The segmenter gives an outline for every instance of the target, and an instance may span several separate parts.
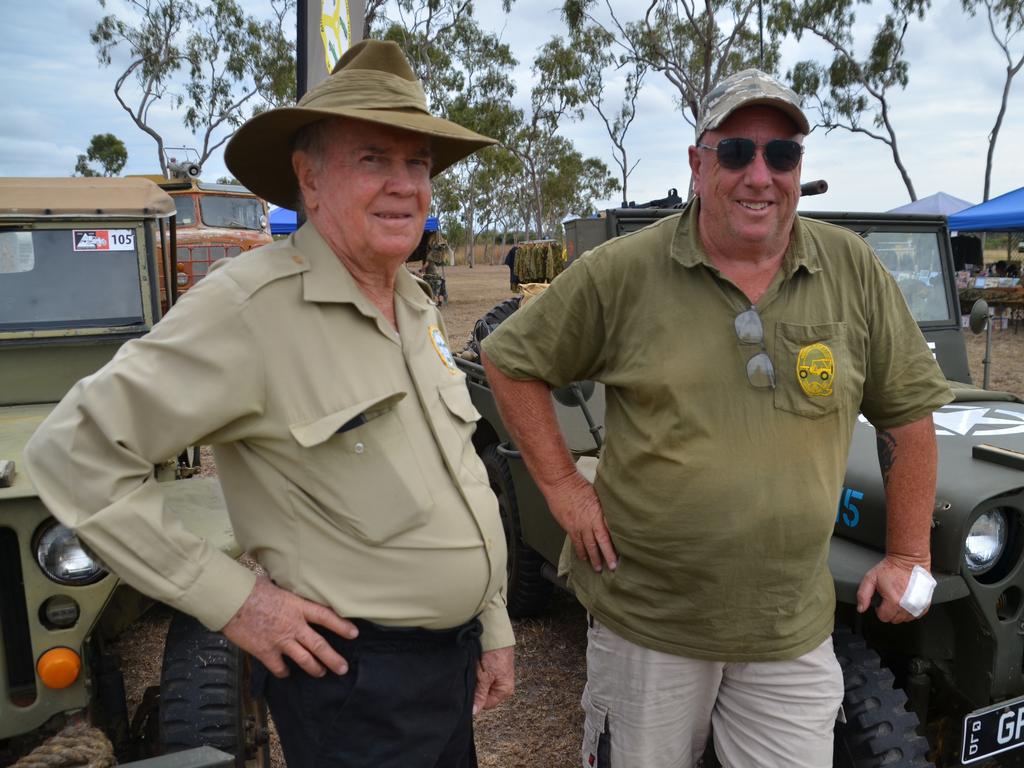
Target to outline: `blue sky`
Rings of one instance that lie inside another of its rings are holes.
[[[0,75],[6,100],[5,118],[0,121],[0,175],[68,175],[94,133],[113,132],[127,143],[130,159],[124,173],[158,172],[155,143],[138,129],[114,99],[113,86],[120,69],[99,67],[88,34],[103,12],[96,0],[66,0],[53,3],[10,2],[5,10],[8,29],[0,55]],[[987,139],[997,112],[1006,63],[991,37],[985,19],[965,17],[957,0],[936,0],[926,22],[914,22],[906,38],[910,68],[910,87],[891,98],[892,114],[905,163],[920,197],[940,190],[972,202],[981,202]],[[829,194],[804,201],[805,209],[883,211],[910,201],[887,148],[879,142],[837,131],[827,136],[819,129],[807,138],[803,178],[826,178],[830,184]],[[630,154],[640,162],[630,179],[630,198],[639,201],[663,196],[671,186],[684,191],[689,179],[685,150],[692,141],[692,130],[674,106],[675,92],[662,75],[648,74],[637,118],[626,140]],[[518,0],[509,18],[497,11],[497,0],[479,0],[476,11],[483,25],[510,43],[521,64],[515,75],[521,104],[528,98],[531,60],[537,48],[561,27],[556,0]],[[996,150],[992,197],[1024,185],[1024,72],[1016,81]],[[565,125],[563,131],[585,154],[601,157],[614,169],[611,147],[600,121],[593,118]],[[198,144],[167,105],[152,112],[168,146]],[[805,38],[802,43],[788,42],[783,52],[783,70],[800,58],[825,58],[825,48]],[[227,172],[219,152],[204,169],[203,178],[213,179]],[[637,4],[620,0],[615,4],[626,12]],[[860,9],[861,18],[870,20],[871,7]],[[247,2],[252,13],[263,3]],[[109,8],[120,9],[119,0],[110,0]]]

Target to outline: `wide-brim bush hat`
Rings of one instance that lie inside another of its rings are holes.
[[[807,135],[810,131],[809,121],[803,111],[800,97],[792,90],[766,73],[756,69],[744,69],[722,80],[706,95],[700,121],[697,126],[696,134],[698,139],[707,131],[716,129],[734,112],[743,107],[762,105],[777,108],[791,118],[801,134]]]
[[[295,208],[299,195],[291,160],[293,138],[299,129],[323,119],[340,117],[356,119],[406,130],[430,137],[432,156],[431,174],[435,175],[475,151],[496,141],[445,119],[430,115],[423,89],[397,42],[365,40],[351,47],[338,62],[330,76],[308,91],[294,107],[277,108],[252,117],[233,136],[225,151],[225,162],[234,177],[258,196],[284,208]]]

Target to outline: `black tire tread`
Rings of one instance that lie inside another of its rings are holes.
[[[915,713],[906,710],[907,697],[904,692],[895,686],[893,673],[882,664],[877,653],[869,647],[864,639],[845,627],[837,626],[833,635],[835,653],[843,671],[845,692],[843,704],[847,724],[836,723],[836,765],[850,764],[855,768],[930,768],[934,765],[927,759],[928,741],[917,733],[919,722]]]
[[[500,513],[506,531],[508,566],[507,609],[511,618],[522,618],[537,615],[547,606],[554,585],[541,574],[545,559],[523,541],[514,486],[506,458],[499,453],[496,444],[484,446],[480,456],[485,466],[492,489],[498,497]]]
[[[177,612],[172,619],[168,632],[161,677],[159,735],[162,752],[174,752],[207,744],[235,755],[242,746],[244,724],[240,720],[240,698],[243,684],[241,651],[220,634],[209,630],[192,617]]]
[[[472,331],[468,346],[479,355],[480,351],[480,342],[496,329],[499,325],[520,307],[521,296],[514,296],[499,303],[490,309],[484,316],[477,320]]]

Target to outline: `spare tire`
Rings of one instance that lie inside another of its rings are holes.
[[[496,305],[475,323],[468,345],[479,357],[480,351],[480,342],[496,329],[499,325],[519,308],[522,297],[516,296],[505,300]]]

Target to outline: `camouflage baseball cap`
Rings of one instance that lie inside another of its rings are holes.
[[[757,105],[764,105],[774,107],[782,111],[791,118],[801,133],[807,135],[810,131],[810,125],[802,110],[799,96],[792,90],[762,71],[750,68],[736,73],[719,82],[707,95],[704,100],[702,115],[697,127],[697,137],[702,136],[706,131],[715,129],[739,108]]]

